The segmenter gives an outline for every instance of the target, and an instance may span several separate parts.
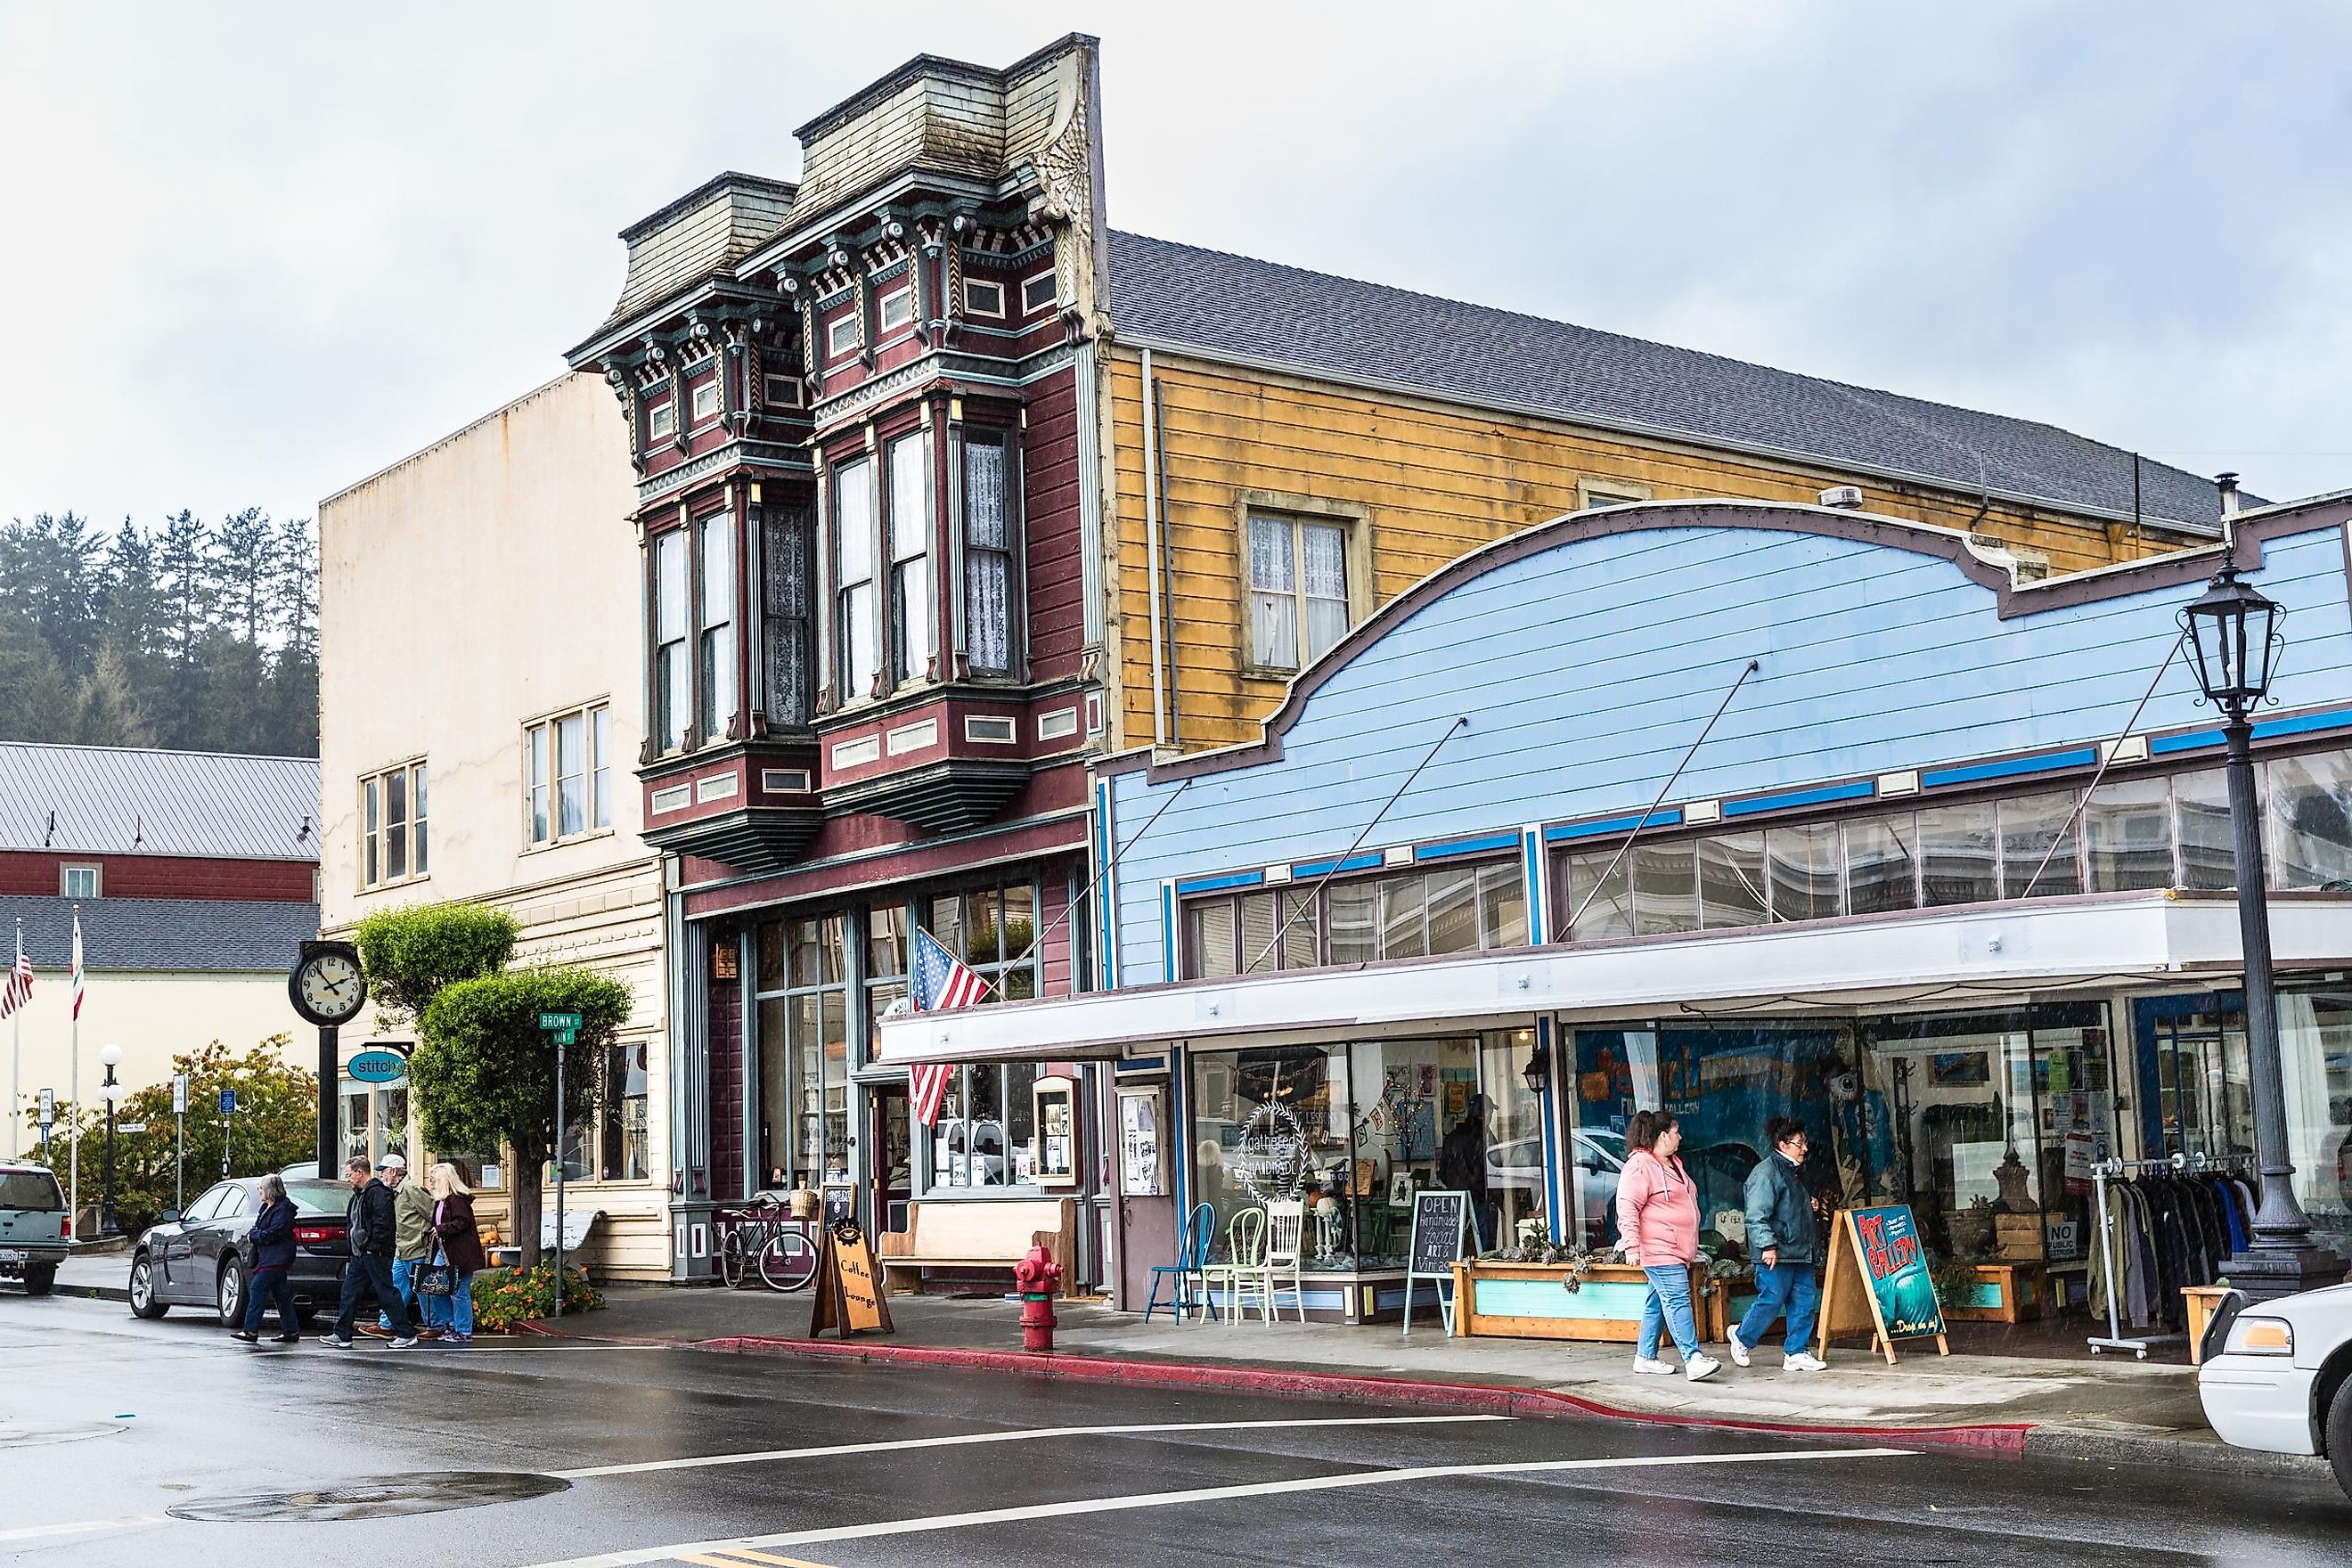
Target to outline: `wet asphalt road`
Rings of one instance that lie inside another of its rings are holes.
[[[141,1324],[116,1304],[0,1293],[0,1562],[85,1566],[270,1563],[535,1565],[594,1561],[775,1565],[1215,1563],[1279,1564],[1795,1563],[2341,1564],[2352,1560],[2352,1508],[2329,1483],[2065,1461],[1881,1452],[1599,1421],[1446,1420],[1367,1406],[646,1349],[480,1342],[469,1352],[247,1350],[191,1316]],[[337,1504],[336,1486],[406,1489],[411,1500]],[[356,1514],[330,1521],[271,1518],[287,1510]]]

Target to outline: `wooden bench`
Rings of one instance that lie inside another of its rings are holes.
[[[1063,1292],[1074,1289],[1075,1201],[1069,1198],[914,1201],[907,1231],[880,1235],[879,1258],[887,1289],[915,1289],[924,1268],[1012,1269],[1034,1247],[1043,1246],[1063,1270]],[[902,1285],[898,1276],[913,1277]]]
[[[566,1271],[577,1264],[576,1255],[604,1214],[601,1208],[567,1208],[562,1227]],[[486,1247],[488,1260],[492,1267],[517,1267],[521,1252],[518,1243]],[[542,1212],[541,1242],[542,1252],[551,1259],[557,1237],[553,1207],[551,1202]]]

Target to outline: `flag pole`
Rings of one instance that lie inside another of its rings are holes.
[[[11,1009],[12,1029],[12,1067],[9,1110],[11,1161],[21,1159],[21,1035],[24,1003],[20,998]],[[10,984],[13,990],[22,967],[23,953],[22,916],[16,920],[16,968],[11,971]]]
[[[73,905],[73,941],[71,985],[70,1054],[70,1089],[72,1113],[69,1121],[69,1150],[68,1216],[78,1228],[81,1218],[79,1205],[79,1017],[82,980],[78,901]]]

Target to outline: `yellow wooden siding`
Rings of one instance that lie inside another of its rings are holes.
[[[1580,482],[1645,486],[1654,500],[1723,497],[1811,502],[1829,485],[1859,484],[1870,512],[1975,532],[2047,558],[2053,573],[2070,572],[2180,547],[2183,538],[2001,502],[1986,509],[1973,497],[1768,460],[1244,371],[1155,355],[1166,445],[1167,523],[1180,738],[1186,748],[1247,741],[1281,698],[1285,682],[1246,672],[1239,501],[1244,492],[1276,492],[1365,510],[1370,537],[1350,561],[1371,561],[1370,593],[1357,595],[1364,614],[1468,551],[1502,535],[1578,509]],[[1117,665],[1125,746],[1151,741],[1151,682],[1139,360],[1118,353],[1108,358],[1115,570],[1108,639]]]

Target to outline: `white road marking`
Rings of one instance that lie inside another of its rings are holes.
[[[1065,1428],[1009,1429],[832,1446],[705,1456],[542,1472],[567,1480],[730,1465],[960,1446],[1117,1435],[1483,1423],[1507,1420],[1506,1416],[1480,1414],[1384,1417],[1309,1418],[1093,1426]]]
[[[172,1522],[165,1515],[127,1516],[115,1519],[18,1528],[0,1531],[0,1542],[28,1541],[109,1530]]]
[[[1118,1497],[1087,1499],[771,1534],[712,1540],[582,1557],[539,1564],[535,1568],[624,1568],[697,1553],[787,1546],[928,1532],[991,1524],[1132,1510],[1157,1507],[1428,1480],[1633,1468],[1849,1459],[1908,1455],[1912,1450],[1890,1448],[1849,1448],[1468,1464],[1349,1472],[1338,1475]]]

